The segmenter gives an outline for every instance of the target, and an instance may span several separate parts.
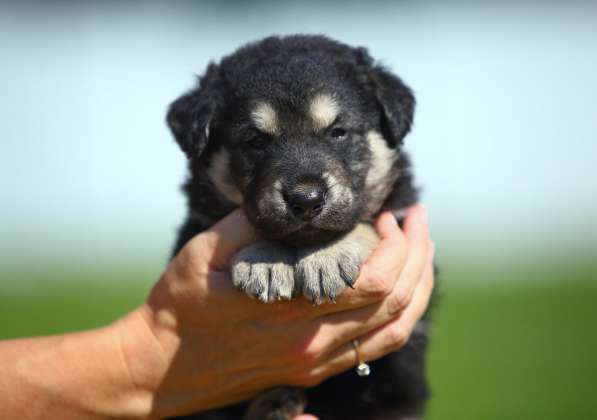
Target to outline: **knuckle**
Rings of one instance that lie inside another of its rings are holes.
[[[389,282],[386,275],[378,270],[373,269],[368,267],[365,274],[365,280],[366,280],[364,289],[367,294],[374,298],[382,298],[386,296],[390,293],[391,289]]]
[[[399,289],[388,297],[388,311],[391,316],[397,315],[399,313],[403,310],[410,304],[412,296],[406,289]]]
[[[173,269],[175,275],[184,278],[192,278],[198,275],[204,275],[208,272],[208,268],[204,261],[204,256],[200,248],[193,244],[184,247],[175,258],[172,262],[170,267]]]
[[[324,349],[325,347],[321,340],[314,340],[307,345],[302,353],[302,359],[307,362],[316,362],[321,358],[324,353]]]
[[[399,289],[395,292],[394,296],[395,302],[398,308],[398,310],[402,310],[407,307],[410,303],[412,299],[412,295],[408,289]]]
[[[410,333],[406,328],[399,324],[394,326],[390,329],[389,334],[389,347],[392,349],[398,349],[403,347],[408,341]]]

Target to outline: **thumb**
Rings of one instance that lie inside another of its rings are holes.
[[[227,268],[230,259],[237,251],[248,245],[256,240],[257,236],[254,228],[241,209],[237,209],[229,214],[214,225],[209,229],[194,237],[187,245],[199,248],[201,253],[212,268],[221,270]]]
[[[318,420],[318,418],[314,416],[306,414],[302,414],[300,415],[295,417],[291,420]]]

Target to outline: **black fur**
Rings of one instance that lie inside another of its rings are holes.
[[[189,159],[190,176],[184,187],[189,202],[189,217],[180,230],[175,253],[191,238],[240,205],[254,224],[266,237],[297,247],[335,241],[360,222],[370,222],[383,208],[397,212],[417,202],[408,157],[400,149],[412,123],[415,101],[411,91],[401,80],[373,61],[365,49],[350,47],[321,36],[292,36],[288,37],[271,37],[243,47],[217,64],[210,64],[197,87],[174,102],[169,109],[167,120],[178,143]],[[424,372],[427,338],[425,330],[417,329],[403,349],[371,363],[373,372],[370,377],[360,378],[351,370],[306,391],[307,401],[306,411],[323,419],[391,419],[421,415],[428,392]],[[323,172],[330,173],[351,195],[350,203],[339,206],[333,202],[326,203],[324,214],[309,222],[301,221],[285,208],[286,194],[298,185],[320,181]],[[342,110],[337,119],[329,128],[314,129],[304,112],[313,96],[320,92],[332,94]],[[368,185],[370,168],[375,161],[367,135],[373,131],[381,134],[397,158],[381,179],[379,188]],[[266,102],[275,108],[279,124],[275,133],[262,133],[251,124],[251,113],[258,102]],[[247,402],[187,417],[199,419],[241,419],[247,408]],[[228,161],[224,172],[220,171],[218,181],[214,181],[214,162],[225,150]],[[331,131],[334,127],[346,131],[340,142]],[[277,189],[282,189],[277,199],[271,198]],[[230,187],[232,192],[225,193],[222,185]]]

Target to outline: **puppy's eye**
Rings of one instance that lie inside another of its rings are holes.
[[[254,150],[261,150],[265,148],[267,144],[267,143],[266,139],[262,136],[260,135],[256,135],[248,140],[247,142],[246,140],[246,145],[250,148]]]
[[[344,128],[336,127],[332,129],[330,133],[331,137],[335,139],[342,139],[346,137],[347,133],[347,132]]]

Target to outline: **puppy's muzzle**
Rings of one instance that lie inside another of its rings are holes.
[[[304,221],[309,221],[313,219],[322,212],[325,202],[325,188],[320,182],[304,182],[296,185],[285,193],[285,198],[288,207],[294,216]]]

